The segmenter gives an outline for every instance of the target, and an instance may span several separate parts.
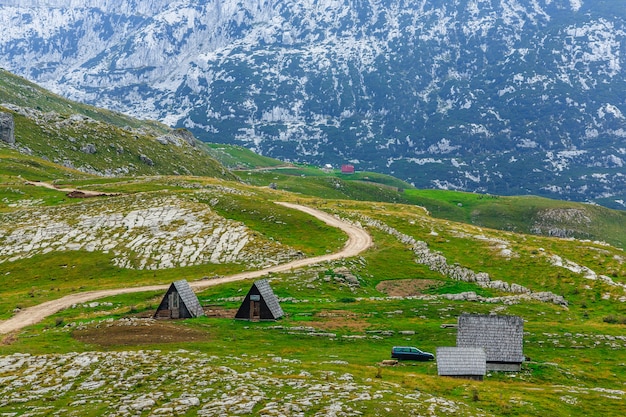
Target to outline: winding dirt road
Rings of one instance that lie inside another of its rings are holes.
[[[52,184],[46,182],[34,181],[26,181],[26,185],[30,185],[49,189],[62,192],[71,193],[75,193],[83,197],[115,196],[120,194],[118,193],[111,193],[80,189],[72,188],[59,188]]]
[[[323,256],[302,259],[256,271],[249,271],[237,274],[213,279],[190,282],[190,286],[196,290],[225,283],[260,277],[270,273],[287,271],[320,262],[330,261],[355,256],[368,249],[372,244],[372,237],[364,230],[340,220],[327,213],[305,206],[283,202],[276,203],[289,208],[300,210],[317,218],[329,225],[343,230],[348,236],[348,240],[341,251]],[[70,306],[102,298],[123,294],[151,291],[163,291],[168,289],[170,284],[162,285],[144,286],[85,292],[73,294],[22,310],[11,318],[0,323],[0,334],[4,334],[19,330],[42,320],[46,317]]]

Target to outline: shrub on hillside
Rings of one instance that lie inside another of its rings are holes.
[[[612,314],[609,315],[604,317],[603,320],[605,323],[614,324],[626,324],[626,316],[619,316]]]

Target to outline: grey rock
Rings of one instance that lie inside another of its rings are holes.
[[[154,400],[150,398],[140,398],[130,405],[131,408],[137,410],[144,410],[149,409],[155,406],[155,404],[156,404]]]
[[[170,139],[169,141],[168,136],[161,136],[156,138],[156,141],[164,145],[166,145],[170,144]]]
[[[142,162],[149,166],[154,166],[154,162],[147,156],[143,154],[142,153],[139,157]]]
[[[353,275],[349,269],[345,267],[342,267],[335,270],[335,280],[342,282],[346,284],[351,287],[361,287],[358,278],[354,275]]]
[[[195,147],[197,140],[192,133],[185,129],[176,129],[165,135],[160,136],[155,139],[159,142],[164,145],[170,145],[180,146],[187,145]]]
[[[81,148],[81,152],[88,154],[95,154],[97,151],[97,149],[95,145],[93,144],[87,144],[82,147]]]
[[[13,116],[10,113],[0,112],[0,139],[6,143],[11,144],[15,143],[14,129],[15,129]]]
[[[196,145],[197,140],[195,137],[189,130],[185,129],[176,129],[170,134],[181,139],[191,146],[195,147]]]

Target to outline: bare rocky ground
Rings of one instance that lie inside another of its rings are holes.
[[[169,353],[153,351],[93,352],[33,356],[26,353],[0,357],[0,410],[3,416],[83,416],[88,414],[115,417],[138,416],[175,416],[188,414],[202,416],[252,415],[267,416],[305,416],[416,415],[432,416],[449,415],[471,415],[466,406],[448,400],[386,384],[383,380],[360,379],[345,370],[347,363],[332,361],[316,364],[314,370],[305,370],[299,360],[282,358],[278,356],[256,357],[209,356],[202,353],[180,350]]]
[[[3,215],[4,220],[0,226],[0,263],[55,251],[67,251],[78,250],[110,252],[115,255],[114,261],[118,267],[142,269],[159,269],[211,263],[245,262],[252,266],[260,267],[299,258],[297,252],[277,243],[260,239],[242,224],[221,217],[206,205],[181,200],[175,196],[155,196],[140,195],[133,198],[94,200],[87,204],[76,205],[70,212],[66,207],[24,210]]]

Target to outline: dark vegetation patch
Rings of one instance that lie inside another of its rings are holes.
[[[363,332],[372,325],[364,319],[363,315],[347,310],[324,310],[315,314],[313,318],[307,325],[324,330],[344,330],[350,332]],[[370,316],[366,314],[365,316]]]
[[[376,287],[377,290],[390,296],[397,296],[402,297],[422,295],[426,289],[430,289],[437,288],[443,285],[445,282],[429,279],[401,279],[399,280],[389,280],[380,282]]]
[[[161,344],[208,341],[208,333],[195,329],[188,328],[179,322],[167,322],[147,320],[127,321],[123,320],[106,325],[103,325],[76,330],[71,334],[75,339],[84,343],[102,346],[127,346],[153,344]]]
[[[204,312],[207,317],[218,318],[227,318],[234,319],[235,316],[238,310],[236,309],[230,309],[224,308],[220,306],[203,306]]]
[[[608,315],[603,318],[603,322],[611,324],[619,324],[626,325],[626,316],[620,315],[611,314],[609,315]]]

